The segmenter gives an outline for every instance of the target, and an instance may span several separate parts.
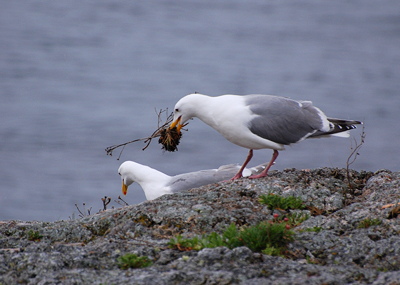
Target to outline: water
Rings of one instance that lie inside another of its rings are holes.
[[[157,126],[156,108],[172,108],[179,98],[195,91],[210,95],[262,93],[311,100],[330,116],[365,121],[366,140],[352,168],[375,171],[382,168],[399,170],[399,164],[400,54],[400,3],[396,1],[276,1],[272,2],[260,1],[112,1],[3,1],[0,13],[0,156],[0,220],[13,219],[55,221],[79,216],[74,204],[83,209],[82,202],[93,214],[103,207],[100,198],[110,196],[115,200],[120,194],[120,178],[117,174],[118,165],[125,160],[134,160],[172,175],[232,163],[242,163],[248,151],[229,143],[213,130],[198,121],[191,121],[177,153],[163,153],[155,142],[144,152],[142,142],[126,146],[120,161],[105,154],[104,147],[149,135]],[[333,138],[307,141],[290,147],[280,155],[274,169],[292,168],[345,167],[352,140]],[[125,200],[132,205],[145,199],[139,186],[133,184]],[[254,165],[271,159],[272,150],[255,151]],[[359,139],[361,130],[353,131],[353,138]]]

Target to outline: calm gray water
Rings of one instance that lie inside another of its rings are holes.
[[[172,175],[190,171],[217,167],[223,164],[242,163],[248,151],[229,143],[213,130],[198,121],[191,121],[177,153],[164,153],[155,141],[146,151],[142,151],[143,143],[132,144],[126,147],[120,160],[105,155],[104,147],[150,135],[157,126],[156,108],[172,108],[180,97],[196,91],[209,95],[262,93],[311,100],[329,116],[363,120],[367,137],[353,168],[374,171],[383,168],[399,171],[400,49],[400,2],[396,0],[282,1],[210,1],[130,1],[88,0],[84,1],[3,1],[0,13],[0,220],[11,219],[54,221],[78,215],[74,205],[85,203],[95,214],[102,206],[101,197],[110,196],[114,199],[120,195],[120,178],[117,174],[118,165],[125,160],[133,160]],[[333,138],[307,141],[290,147],[280,155],[274,169],[292,168],[345,167],[352,139]],[[126,199],[131,205],[145,200],[139,185],[132,185]],[[253,165],[270,160],[272,150],[255,151]],[[355,130],[352,138],[359,139],[361,130]]]

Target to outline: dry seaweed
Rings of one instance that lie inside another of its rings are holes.
[[[178,131],[177,127],[172,127],[174,128],[169,128],[161,130],[161,134],[159,139],[159,143],[163,145],[162,149],[168,151],[173,152],[177,150],[178,150],[177,145],[179,145],[180,139],[182,135],[183,134],[179,131]]]
[[[155,138],[160,137],[158,142],[163,145],[161,149],[168,151],[174,151],[178,150],[177,146],[182,135],[180,131],[175,127],[170,129],[169,126],[173,120],[173,113],[168,113],[168,109],[162,110],[156,111],[158,118],[158,127],[149,137],[137,139],[124,143],[107,147],[105,150],[108,155],[112,156],[114,150],[120,147],[123,147],[117,159],[119,159],[123,151],[125,146],[131,143],[142,141],[146,144],[142,149],[143,150],[147,149],[151,142]],[[162,114],[167,114],[165,122],[160,126],[161,122],[161,118]]]

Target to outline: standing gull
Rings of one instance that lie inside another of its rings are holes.
[[[169,128],[176,127],[179,133],[183,125],[190,119],[196,117],[216,130],[229,141],[242,147],[250,149],[247,158],[238,172],[231,180],[243,177],[243,170],[251,159],[253,155],[253,150],[268,148],[273,150],[273,155],[267,167],[259,174],[250,176],[249,178],[258,178],[266,176],[269,169],[274,163],[279,154],[278,150],[283,150],[285,145],[299,142],[307,138],[331,136],[349,137],[348,131],[355,128],[355,124],[363,124],[358,121],[329,118],[318,108],[313,106],[311,101],[297,101],[283,97],[268,95],[225,95],[213,97],[196,93],[185,96],[176,103],[174,111],[174,119]]]
[[[205,185],[219,182],[231,178],[241,166],[233,164],[221,166],[217,169],[204,170],[182,174],[174,176],[170,176],[163,173],[148,166],[131,161],[126,161],[119,167],[118,172],[121,177],[122,183],[122,192],[125,196],[127,193],[128,186],[135,182],[137,182],[142,188],[145,194],[147,200],[152,200],[166,194],[171,194],[184,191]],[[248,169],[249,168],[244,169],[244,175],[247,176],[261,172],[265,169],[266,165],[261,165]]]

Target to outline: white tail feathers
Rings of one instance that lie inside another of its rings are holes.
[[[335,133],[327,136],[332,136],[346,138],[350,137],[350,133],[349,131],[345,131],[343,132]]]

